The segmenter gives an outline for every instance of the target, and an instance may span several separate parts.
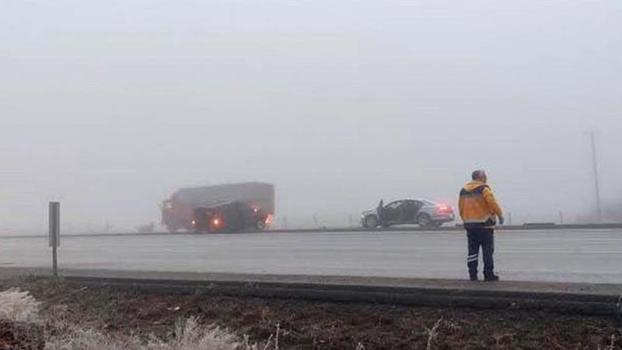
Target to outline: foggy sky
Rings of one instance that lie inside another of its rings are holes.
[[[622,4],[618,1],[371,1],[165,1],[161,0],[47,1],[0,0],[0,231],[6,232],[44,229],[48,200],[62,200],[65,229],[74,231],[99,230],[107,222],[117,230],[129,230],[140,224],[159,221],[158,204],[178,187],[250,180],[272,181],[277,187],[277,224],[287,217],[288,226],[310,225],[315,214],[322,224],[347,224],[350,216],[356,221],[361,211],[375,206],[379,199],[426,198],[456,204],[457,193],[473,169],[484,167],[506,211],[512,212],[515,221],[556,220],[561,210],[569,220],[593,209],[594,200],[590,152],[586,130],[597,130],[603,198],[615,202],[622,196],[622,170],[619,153],[622,148]]]

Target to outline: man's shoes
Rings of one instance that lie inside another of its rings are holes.
[[[470,281],[478,281],[478,277],[476,275],[474,276],[470,276]]]
[[[499,276],[494,274],[492,275],[486,276],[484,280],[486,282],[496,282],[500,280]]]

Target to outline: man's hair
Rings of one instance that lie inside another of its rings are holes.
[[[482,169],[478,169],[480,170],[475,170],[472,174],[472,179],[475,180],[481,179],[481,178],[486,176],[486,172]]]

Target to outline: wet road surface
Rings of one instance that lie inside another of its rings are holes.
[[[360,276],[460,279],[466,277],[466,238],[464,232],[435,231],[429,232],[266,233],[240,234],[198,234],[143,236],[129,236],[65,237],[59,250],[60,268],[99,269],[143,271],[218,273]],[[561,282],[622,283],[622,229],[601,230],[499,231],[496,237],[496,263],[498,271],[504,279]],[[51,265],[51,250],[46,237],[4,239],[0,237],[0,267],[47,267]]]

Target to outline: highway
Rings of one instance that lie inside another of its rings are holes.
[[[466,236],[460,231],[399,232],[367,232],[264,233],[232,234],[195,234],[124,236],[64,237],[59,248],[60,268],[81,269],[173,272],[355,276],[461,279],[466,277]],[[570,230],[502,230],[497,233],[496,248],[496,265],[501,277],[506,280],[527,281],[605,283],[622,283],[622,229],[574,229]],[[17,238],[0,238],[0,267],[49,267],[51,263],[51,249],[46,238],[39,237]]]

